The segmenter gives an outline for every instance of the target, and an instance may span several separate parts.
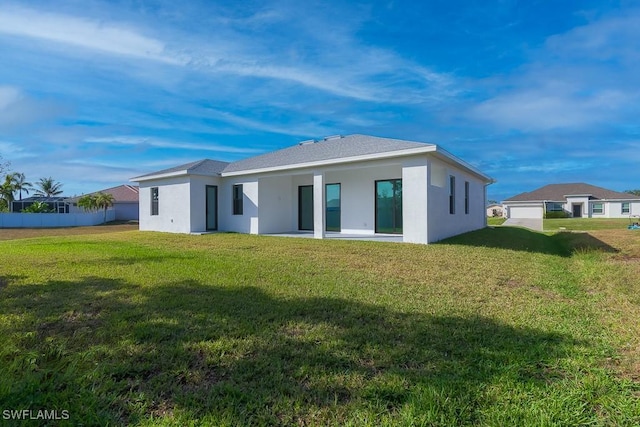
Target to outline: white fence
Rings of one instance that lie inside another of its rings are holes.
[[[91,226],[104,223],[104,211],[99,212],[58,214],[59,213],[0,213],[0,228],[49,228],[62,227],[85,226]],[[115,220],[115,209],[109,209],[106,216],[107,222]]]

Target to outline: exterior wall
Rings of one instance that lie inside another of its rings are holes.
[[[429,243],[434,242],[463,233],[486,227],[486,214],[485,185],[483,181],[451,165],[437,159],[431,158],[429,162],[430,167],[428,193],[428,242],[422,243]],[[450,215],[449,208],[449,176],[455,176],[455,213]],[[465,214],[465,181],[469,183],[469,213]]]
[[[573,205],[582,205],[581,212],[581,217],[589,217],[590,212],[589,205],[589,197],[585,196],[586,197],[567,197],[566,201],[563,205],[564,211],[570,215],[568,216],[573,216]]]
[[[0,228],[50,228],[61,227],[92,226],[104,223],[104,211],[98,212],[58,214],[54,213],[0,213]],[[107,222],[115,220],[116,217],[114,209],[107,209]]]
[[[259,192],[259,183],[256,176],[252,177],[236,177],[222,178],[219,190],[219,230],[251,234],[258,234],[259,230],[258,214]],[[243,184],[243,215],[233,215],[233,185]]]
[[[206,186],[218,186],[218,230],[220,230],[222,223],[220,219],[220,213],[223,206],[221,202],[220,187],[220,179],[216,177],[204,176],[189,176],[190,208],[190,232],[207,232],[206,223]]]
[[[302,175],[294,175],[292,178],[292,186],[290,190],[290,194],[292,202],[290,209],[291,220],[290,225],[290,231],[299,230],[299,211],[298,213],[299,195],[298,190],[299,186],[313,185],[313,175],[309,172]]]
[[[544,209],[541,202],[533,202],[532,203],[513,205],[507,205],[507,218],[526,219],[542,219],[544,216]]]
[[[402,179],[403,217],[403,241],[415,243],[429,243],[486,226],[485,196],[486,192],[484,181],[446,162],[427,154],[367,161],[345,165],[329,165],[317,168],[218,178],[189,176],[143,181],[140,186],[140,229],[185,233],[206,231],[205,185],[218,185],[218,230],[246,233],[284,233],[298,230],[298,186],[320,184],[322,188],[314,190],[315,237],[322,237],[324,232],[324,185],[329,184],[341,184],[341,233],[371,235],[375,234],[375,182],[381,180]],[[235,184],[243,184],[243,215],[233,215],[232,189]],[[456,207],[454,215],[449,213],[449,179],[451,175],[456,177]],[[159,187],[159,216],[150,216],[152,187]],[[469,182],[469,213],[465,213],[465,182]]]
[[[640,215],[640,201],[629,201],[630,206],[629,207],[631,212],[622,214],[622,203],[627,201],[602,201],[592,200],[589,204],[589,216],[593,218],[629,218],[630,215]],[[603,203],[604,212],[602,214],[594,213],[593,210],[593,203]]]
[[[180,233],[189,233],[192,231],[190,221],[191,221],[190,178],[186,176],[180,177],[169,178],[140,182],[139,203],[140,212],[139,217],[139,229],[142,231],[158,231]],[[151,187],[158,187],[159,215],[151,215]]]
[[[259,179],[258,209],[259,215],[259,222],[258,231],[260,234],[267,233],[283,233],[292,231],[293,212],[291,208],[293,201],[293,178],[290,176],[280,176],[276,177],[265,177]]]
[[[114,204],[115,214],[115,220],[123,221],[134,220],[139,220],[139,202],[124,203],[126,202],[119,202]]]
[[[574,204],[583,204],[582,213],[582,217],[587,218],[627,218],[631,215],[640,215],[640,201],[630,201],[630,213],[622,214],[622,205],[623,201],[608,201],[590,200],[586,198],[569,198],[563,204],[563,208],[568,214],[572,214]],[[507,208],[507,218],[543,218],[543,209],[540,202],[521,202],[523,203],[505,205]],[[593,213],[593,203],[603,203],[604,213]]]
[[[429,243],[429,200],[428,193],[429,171],[427,158],[424,156],[419,158],[412,158],[405,161],[402,170],[402,203],[403,225],[403,241],[410,243]]]
[[[391,164],[380,162],[369,162],[362,165],[367,167],[353,168],[327,172],[325,176],[325,184],[341,183],[341,229],[343,233],[352,234],[375,234],[375,181],[402,178],[402,166],[398,164]]]

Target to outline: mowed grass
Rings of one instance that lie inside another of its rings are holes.
[[[518,228],[489,228],[432,245],[303,239],[225,234],[193,236],[135,232],[0,241],[0,409],[69,410],[69,425],[500,425],[640,425],[640,234],[625,230],[547,235]]]
[[[498,217],[488,217],[487,220],[487,225],[490,226],[499,226],[503,224],[506,220],[506,218]]]
[[[556,231],[564,229],[574,231],[579,230],[586,231],[612,229],[627,229],[627,226],[632,222],[627,218],[555,218],[553,219],[544,219],[543,226],[544,230],[551,231]],[[632,219],[637,222],[638,218]]]

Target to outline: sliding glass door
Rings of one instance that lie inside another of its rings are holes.
[[[217,230],[218,226],[217,216],[218,206],[218,190],[217,186],[206,186],[206,231],[212,231]]]
[[[298,186],[298,226],[299,230],[314,230],[313,203],[313,185]]]
[[[402,179],[393,179],[391,180],[383,180],[375,182],[375,233],[402,234]]]

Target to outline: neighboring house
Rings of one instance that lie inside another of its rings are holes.
[[[12,202],[11,212],[18,213],[37,202],[43,202],[47,204],[50,210],[56,213],[69,213],[71,203],[67,197],[42,197],[34,196]]]
[[[627,218],[631,215],[640,215],[640,197],[627,193],[618,192],[583,183],[569,183],[567,184],[551,184],[529,192],[522,193],[503,201],[503,205],[507,208],[507,218],[542,218],[547,215],[572,217],[605,218]]]
[[[104,193],[111,194],[114,198],[113,208],[115,211],[115,220],[123,221],[130,220],[138,220],[139,216],[139,187],[130,185],[121,185],[118,186],[91,193],[90,194],[95,195],[99,193]],[[76,205],[81,196],[69,199],[73,204],[72,212],[84,211]]]
[[[305,141],[295,146],[230,163],[206,159],[137,177],[131,180],[140,183],[140,229],[182,233],[197,233],[217,230],[256,234],[272,234],[298,232],[312,232],[315,238],[324,238],[326,231],[360,235],[400,234],[405,242],[426,243],[485,227],[485,187],[492,182],[491,178],[436,145],[362,135],[327,137],[320,141]]]
[[[502,205],[500,204],[489,204],[486,209],[486,213],[487,217],[503,217],[505,213],[505,211]]]

